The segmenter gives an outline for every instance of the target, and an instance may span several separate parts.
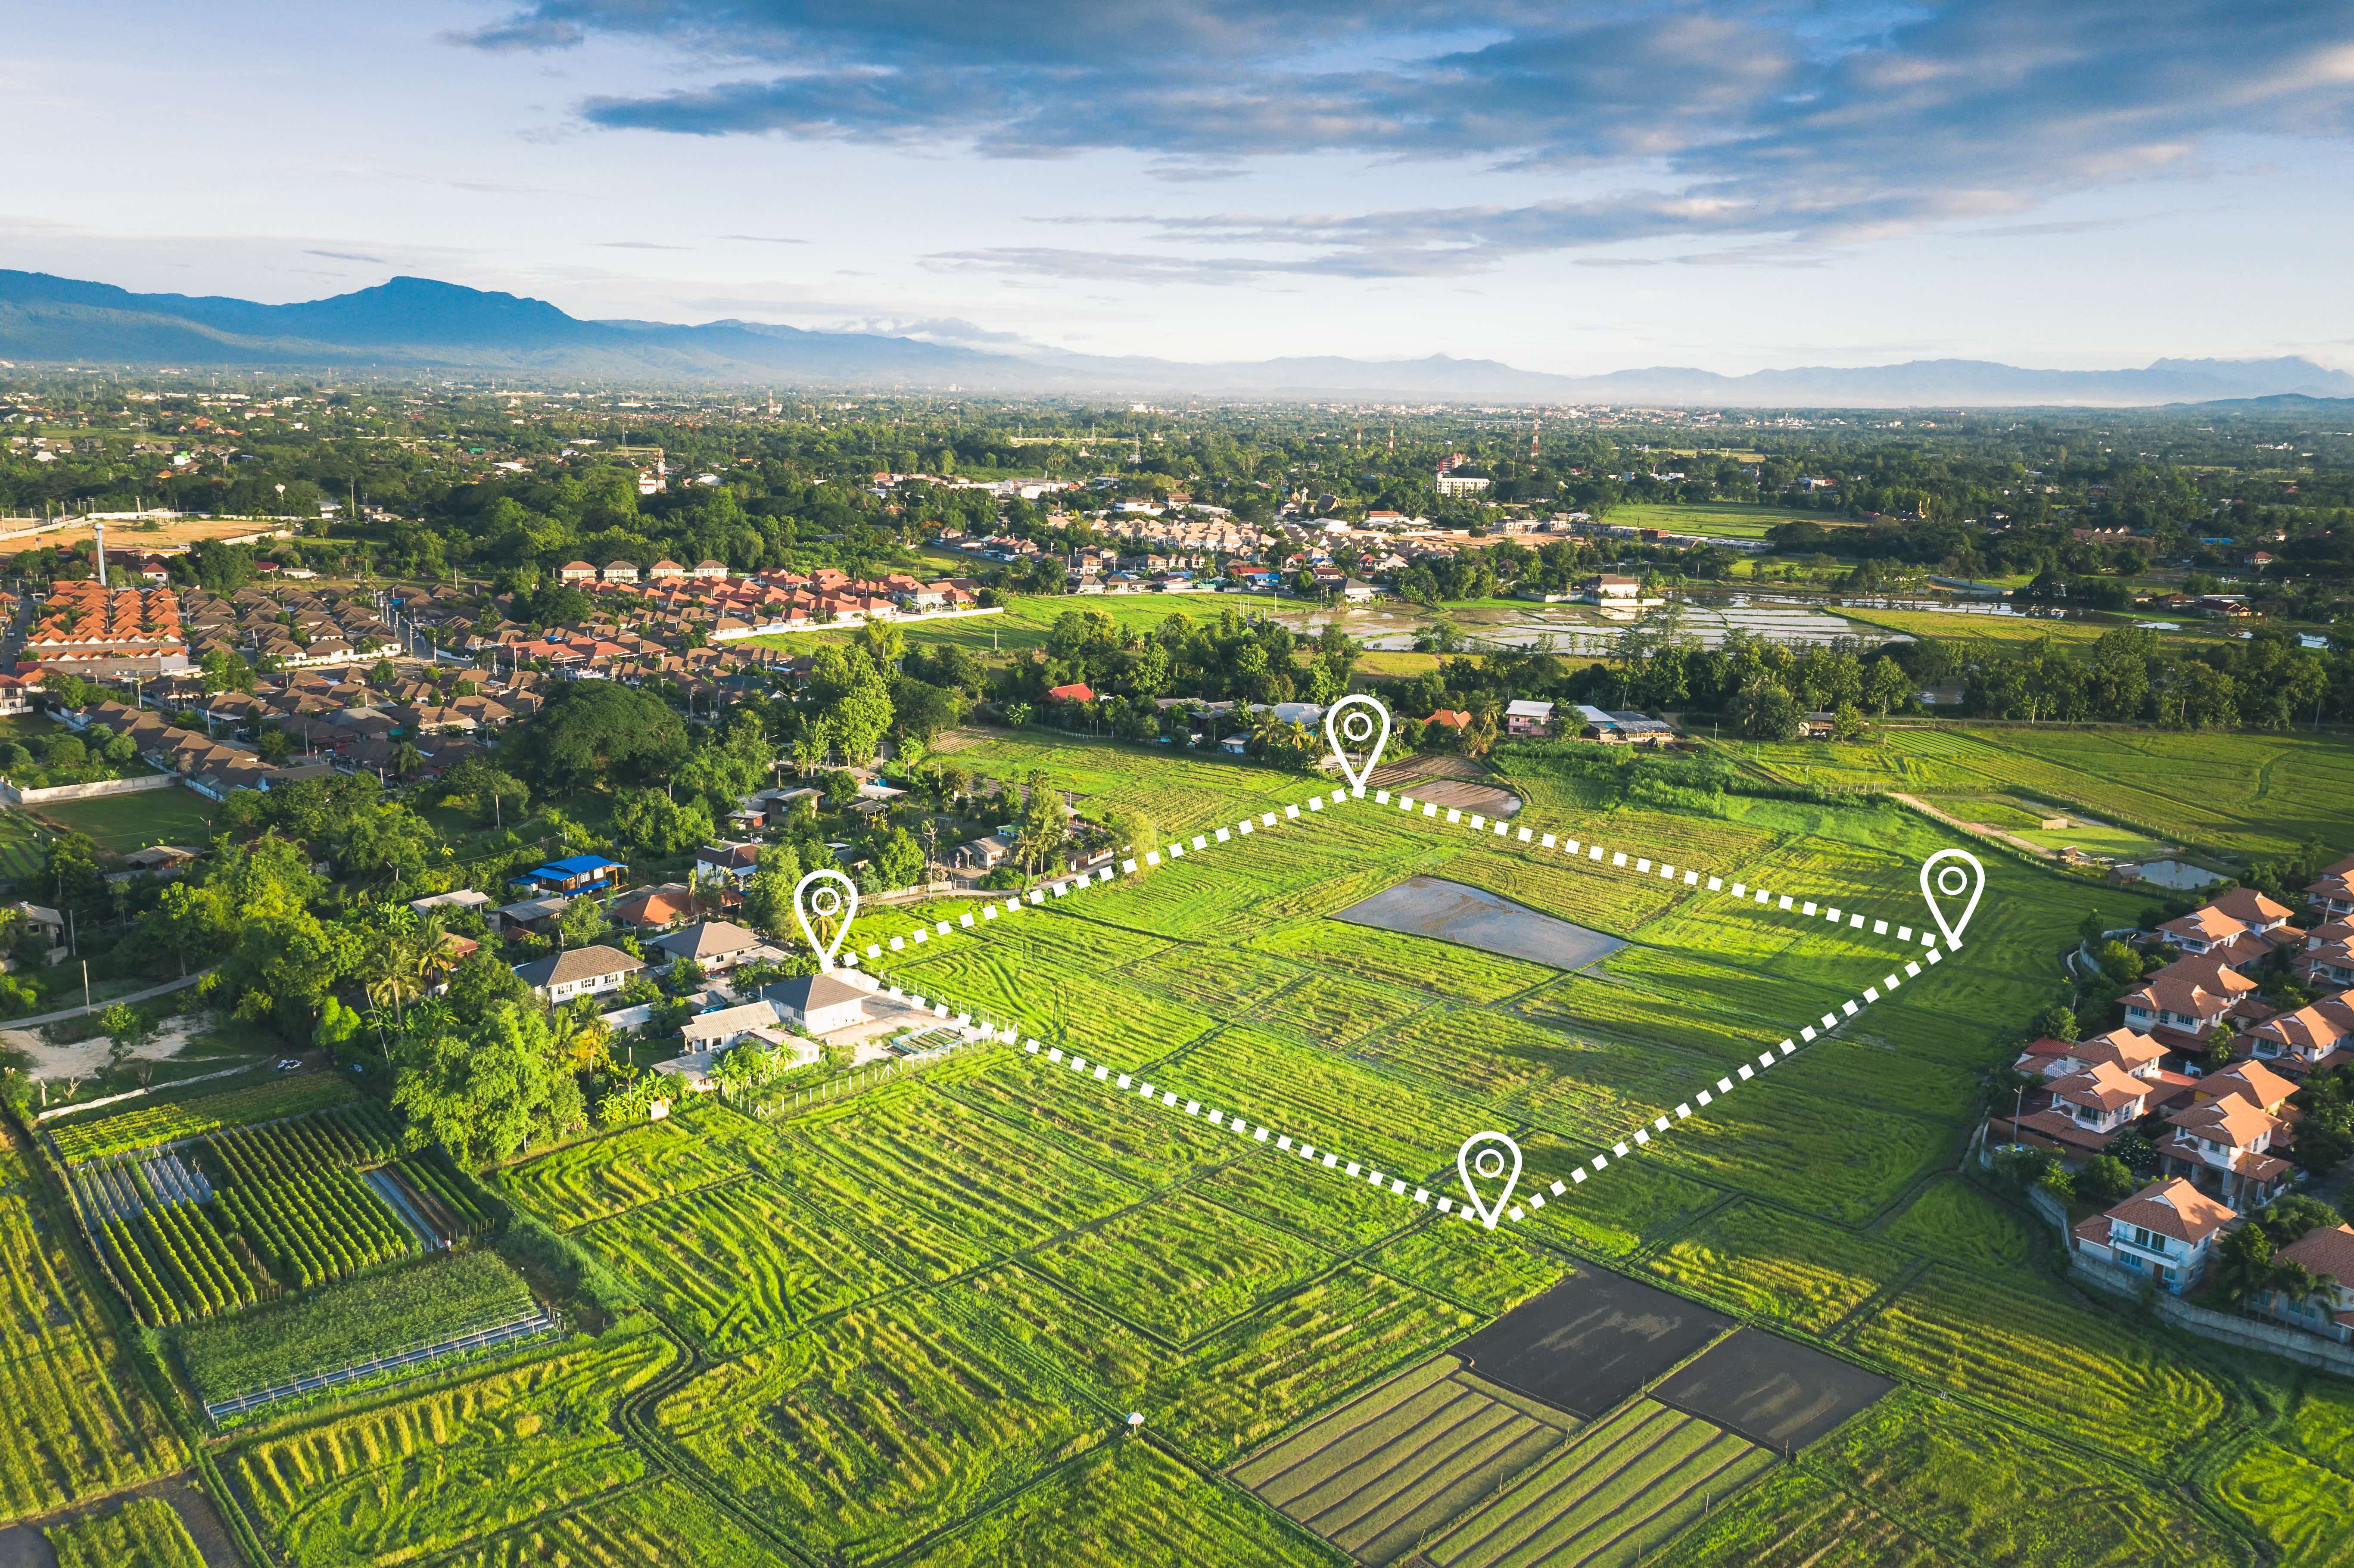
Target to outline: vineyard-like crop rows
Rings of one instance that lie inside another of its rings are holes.
[[[243,1309],[275,1293],[275,1285],[247,1265],[237,1244],[216,1228],[208,1213],[191,1202],[153,1202],[133,1219],[109,1218],[102,1230],[112,1263],[131,1292],[136,1315],[150,1327],[178,1325]]]
[[[269,1079],[180,1100],[109,1110],[52,1122],[43,1128],[61,1161],[69,1164],[195,1138],[223,1129],[351,1103],[356,1097],[353,1086],[335,1074],[312,1073]]]
[[[376,1104],[363,1104],[277,1120],[263,1126],[225,1130],[209,1139],[209,1150],[233,1184],[247,1185],[293,1179],[320,1170],[374,1166],[390,1160],[398,1150],[399,1136],[388,1112]]]
[[[418,1242],[372,1189],[348,1170],[332,1169],[288,1179],[231,1188],[223,1192],[219,1202],[285,1283],[306,1289],[414,1253]]]

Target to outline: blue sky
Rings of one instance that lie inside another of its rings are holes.
[[[1743,369],[1956,355],[2068,367],[2140,364],[2157,356],[2301,355],[2354,368],[2354,1],[1956,0],[1949,4],[1534,5],[1517,0],[1223,0],[1183,6],[1131,0],[865,0],[860,5],[629,0],[191,7],[100,0],[96,6],[20,8],[0,75],[20,123],[0,205],[0,262],[147,289],[299,300],[413,272],[546,297],[578,314],[697,321],[722,316],[909,332],[967,344],[1203,358],[1449,353],[1569,373],[1664,363]]]

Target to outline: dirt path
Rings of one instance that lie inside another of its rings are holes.
[[[105,1067],[112,1043],[102,1034],[72,1045],[57,1045],[47,1043],[37,1030],[25,1025],[37,1021],[20,1021],[0,1031],[0,1045],[23,1053],[34,1077],[52,1079],[92,1076]],[[203,1021],[200,1017],[182,1016],[165,1020],[152,1038],[131,1054],[134,1060],[162,1061],[174,1057],[198,1031]],[[50,1015],[68,1018],[76,1014]]]
[[[1990,825],[1961,819],[1931,805],[1918,797],[1902,793],[1893,793],[1892,798],[1939,821],[1974,834],[1992,838],[2040,858],[2052,860],[2060,858],[2058,853],[2023,838]]]

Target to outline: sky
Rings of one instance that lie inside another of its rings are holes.
[[[0,264],[161,291],[293,302],[416,274],[544,298],[578,315],[891,331],[979,347],[1214,360],[1325,354],[1375,359],[1447,354],[1572,375],[1668,364],[1723,371],[1964,356],[2070,369],[2139,366],[2159,357],[2299,355],[2354,369],[2354,0],[1953,0],[1947,4],[1533,4],[1527,0],[873,0],[821,6],[792,0],[406,0],[402,5],[95,2],[15,9],[0,77],[17,129],[0,194]]]

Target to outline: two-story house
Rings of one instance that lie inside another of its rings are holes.
[[[698,849],[695,869],[696,882],[723,882],[739,888],[748,887],[757,871],[760,845],[755,842],[722,842]]]
[[[2264,1207],[2285,1189],[2292,1166],[2278,1151],[2288,1143],[2289,1124],[2234,1093],[2178,1112],[2166,1118],[2174,1131],[2158,1142],[2161,1169],[2167,1175],[2183,1178],[2243,1213]]]
[[[2297,1301],[2276,1290],[2266,1290],[2250,1300],[2249,1308],[2283,1322],[2343,1343],[2354,1342],[2354,1226],[2343,1224],[2317,1228],[2274,1253],[2274,1263],[2297,1265],[2322,1281],[2322,1288],[2311,1297]]]
[[[2063,1153],[2085,1156],[2101,1152],[2108,1141],[2149,1113],[2162,1086],[2128,1074],[2109,1062],[2098,1062],[2084,1071],[2065,1075],[2048,1083],[2044,1092],[2049,1103],[2045,1108],[2019,1117],[2013,1131],[2015,1138],[2035,1133],[2061,1149]]]
[[[2306,904],[2334,921],[2354,916],[2354,855],[2350,855],[2322,869],[2317,879],[2304,889]]]
[[[2303,983],[2313,988],[2354,986],[2354,921],[2332,920],[2304,933],[2304,948],[2291,958],[2292,969]]]
[[[2334,995],[2292,1012],[2278,1013],[2243,1033],[2240,1044],[2250,1052],[2253,1061],[2274,1063],[2302,1076],[2318,1068],[2325,1060],[2354,1044],[2354,1009],[2342,995]]]
[[[2142,985],[2122,1000],[2126,1026],[2152,1037],[2178,1051],[2203,1052],[2210,1033],[2228,1020],[2259,1021],[2271,1011],[2253,1000],[2254,983],[2219,956],[2197,955],[2185,958],[2146,978]]]
[[[2088,1071],[2104,1062],[2132,1076],[2179,1086],[2195,1081],[2163,1070],[2162,1063],[2169,1048],[2151,1038],[2127,1028],[2118,1028],[2075,1043],[2045,1038],[2031,1043],[2014,1064],[2020,1073],[2038,1075],[2051,1080]]]
[[[2079,1254],[2155,1277],[2163,1288],[2179,1295],[2195,1287],[2204,1276],[2216,1240],[2239,1224],[2239,1216],[2230,1208],[2200,1192],[2186,1180],[2154,1181],[2103,1214],[2079,1224],[2072,1232],[2072,1245]]]

